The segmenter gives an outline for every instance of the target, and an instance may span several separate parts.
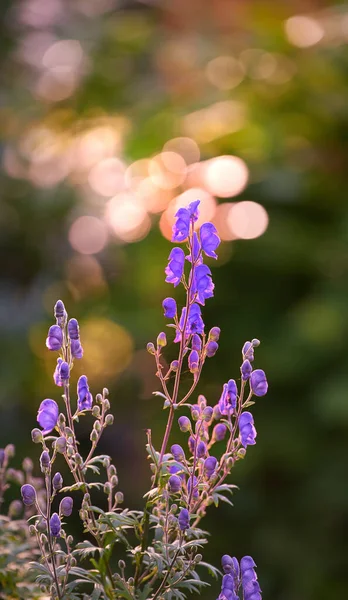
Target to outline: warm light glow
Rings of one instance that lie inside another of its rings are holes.
[[[208,79],[213,85],[222,90],[229,90],[239,85],[243,79],[245,74],[245,70],[243,64],[232,56],[220,56],[215,58],[208,63],[206,69],[206,75]]]
[[[224,241],[230,241],[236,239],[236,235],[232,231],[228,221],[228,218],[231,210],[235,205],[235,203],[226,202],[217,206],[216,212],[214,217],[213,222],[217,229],[219,237]]]
[[[325,32],[321,24],[317,20],[312,17],[301,15],[295,16],[288,19],[285,24],[285,32],[290,43],[297,47],[304,48],[312,46],[318,43],[323,37]]]
[[[244,126],[245,120],[245,109],[242,103],[235,101],[222,101],[214,104],[208,107],[189,114],[183,119],[183,129],[187,135],[193,138],[199,143],[206,143],[223,136],[239,130]]]
[[[161,212],[166,209],[173,197],[173,190],[164,190],[156,186],[150,178],[144,178],[139,184],[137,189],[135,193],[137,198],[141,204],[148,212],[155,213]]]
[[[74,249],[82,254],[95,254],[101,251],[105,247],[107,240],[107,232],[105,224],[98,218],[91,216],[81,216],[72,225],[69,231],[69,242]]]
[[[173,152],[181,155],[187,166],[200,160],[200,151],[197,143],[192,139],[188,137],[178,137],[170,140],[165,143],[163,147],[163,152]]]
[[[36,95],[45,100],[51,102],[59,102],[71,96],[76,89],[79,81],[75,73],[69,67],[63,66],[59,66],[48,70],[43,73],[35,85],[33,90]]]
[[[88,177],[88,181],[93,191],[103,196],[108,197],[112,196],[125,188],[125,174],[126,166],[122,161],[116,158],[109,158],[101,160],[91,170]]]
[[[247,184],[248,178],[248,169],[245,163],[241,158],[234,156],[221,156],[205,162],[204,180],[207,188],[213,195],[224,198],[236,196],[244,190]]]
[[[61,66],[65,66],[75,70],[81,65],[84,57],[84,53],[80,43],[76,40],[60,40],[54,43],[48,48],[44,54],[42,61],[43,66],[49,69]]]
[[[66,284],[70,292],[75,300],[78,301],[85,298],[89,298],[93,295],[99,295],[103,293],[107,290],[107,286],[101,266],[97,259],[91,255],[76,254],[67,261],[65,268],[67,279]]]
[[[47,31],[30,32],[21,38],[18,48],[15,55],[22,61],[36,68],[41,68],[43,58],[47,50],[57,41],[55,36],[51,33]]]
[[[230,210],[227,216],[227,222],[231,232],[236,238],[247,239],[252,239],[261,236],[266,230],[268,225],[269,219],[267,212],[264,207],[257,203],[250,201],[243,201],[233,205]]]
[[[125,182],[126,186],[132,190],[136,190],[143,180],[149,177],[149,169],[150,159],[139,159],[128,166],[125,173]]]
[[[215,214],[216,206],[216,202],[214,197],[210,193],[203,189],[197,188],[190,188],[172,200],[166,211],[162,214],[159,225],[161,233],[165,238],[170,240],[172,235],[172,229],[175,219],[175,215],[179,208],[186,207],[190,203],[196,200],[200,199],[199,217],[195,225],[196,230],[202,223],[212,220]]]
[[[88,130],[79,135],[76,140],[74,153],[75,159],[75,169],[80,170],[88,169],[98,162],[105,158],[111,158],[116,154],[121,152],[122,148],[122,139],[120,131],[111,126],[106,125],[102,125]]]
[[[116,235],[121,240],[127,242],[132,242],[140,240],[146,236],[151,226],[151,221],[144,208],[133,194],[127,193],[122,193],[117,195],[108,202],[106,209],[106,219]]]
[[[186,165],[185,161],[181,155],[174,152],[163,152],[152,159],[149,164],[149,174],[151,179],[156,186],[163,189],[172,189],[177,187],[184,181],[186,174]]]

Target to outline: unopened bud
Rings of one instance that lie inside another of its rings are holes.
[[[103,490],[105,494],[109,495],[111,493],[112,489],[111,483],[110,482],[106,482],[103,487]]]
[[[29,524],[29,531],[30,535],[35,535],[37,530],[36,531],[36,527],[35,526],[31,524],[30,526]]]
[[[257,347],[259,346],[261,342],[256,338],[255,338],[251,340],[251,342],[253,346],[253,347]]]
[[[181,416],[178,420],[179,427],[182,432],[187,432],[191,430],[191,423],[189,418],[185,416]]]
[[[41,443],[43,440],[43,436],[41,430],[37,429],[39,428],[34,428],[31,432],[31,437],[33,442],[36,443]]]
[[[97,402],[101,404],[103,402],[103,398],[101,394],[99,392],[96,396],[96,402]]]
[[[72,445],[68,445],[67,448],[67,454],[70,459],[74,454],[74,449]]]
[[[58,471],[54,476],[52,481],[53,487],[53,489],[57,491],[61,489],[63,485],[63,479],[60,473]]]
[[[115,475],[113,475],[110,480],[110,482],[112,486],[112,487],[116,487],[118,484],[118,477]]]
[[[94,405],[92,411],[92,416],[96,418],[99,418],[100,416],[100,407],[98,405]]]
[[[200,561],[201,563],[202,557],[202,555],[201,554],[197,554],[194,559],[194,561],[197,565]]]
[[[112,414],[108,414],[105,419],[105,424],[108,426],[112,425],[114,422],[114,416]]]
[[[22,466],[23,470],[28,473],[32,472],[33,468],[33,461],[28,457],[26,457],[23,461]]]
[[[74,456],[75,463],[78,465],[82,465],[83,464],[83,460],[82,456],[78,453],[77,452]]]
[[[65,426],[65,415],[62,413],[60,413],[58,417],[58,425],[62,428],[66,427]]]
[[[68,545],[71,545],[73,542],[73,537],[72,535],[68,535],[66,540]]]
[[[99,420],[97,420],[95,421],[93,426],[95,430],[99,433],[101,430],[101,425]]]
[[[91,442],[95,442],[94,443],[98,441],[99,437],[98,432],[94,429],[93,428],[90,434],[90,438]]]
[[[15,518],[21,515],[23,508],[23,506],[20,500],[13,500],[10,504],[9,506],[8,515],[10,518]]]
[[[112,475],[117,475],[117,470],[115,466],[115,465],[111,464],[113,465],[110,465],[108,472],[109,477],[114,476]]]
[[[76,566],[77,562],[75,557],[70,557],[70,563],[71,567],[72,567]]]
[[[118,567],[122,570],[124,570],[126,566],[125,562],[122,559],[118,561]]]
[[[48,452],[47,451],[43,451],[40,457],[40,463],[42,472],[43,471],[48,468],[49,468],[50,464],[50,457]]]
[[[105,411],[108,411],[110,408],[110,403],[108,399],[104,399],[106,400],[103,400],[103,404]]]
[[[178,368],[179,364],[178,360],[173,360],[170,365],[170,369],[174,372],[176,372]]]
[[[149,342],[146,347],[148,352],[153,355],[157,354],[156,353],[156,351],[153,343],[151,342]]]
[[[237,457],[241,459],[243,459],[245,457],[246,453],[246,449],[244,448],[240,448],[237,453]]]
[[[221,331],[220,328],[215,326],[209,331],[208,340],[209,341],[213,341],[217,342],[219,339]]]
[[[108,388],[104,387],[103,390],[103,396],[104,398],[108,396],[109,395],[109,391]]]
[[[115,501],[119,504],[123,503],[124,499],[124,496],[122,492],[121,491],[117,491],[115,495]]]
[[[204,396],[200,394],[198,397],[198,403],[201,410],[203,410],[207,405],[207,401],[205,397]]]
[[[175,511],[176,513],[178,507],[177,506],[175,503],[171,505],[170,509],[170,513],[175,514]]]
[[[58,438],[57,438],[55,442],[55,448],[58,453],[64,454],[66,450],[67,444],[66,438],[62,436]]]
[[[104,468],[107,469],[110,465],[110,459],[111,458],[107,457],[103,459],[103,463],[102,463]]]
[[[4,450],[7,457],[8,458],[13,458],[15,455],[15,446],[12,444],[8,444],[5,448]]]
[[[209,341],[206,346],[206,354],[208,358],[213,357],[216,353],[218,349],[218,345],[217,342],[213,341]]]
[[[157,338],[157,347],[160,348],[165,347],[167,344],[167,340],[166,335],[164,332],[160,332]]]

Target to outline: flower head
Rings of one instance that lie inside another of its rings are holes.
[[[254,426],[254,421],[253,417],[251,413],[246,411],[241,414],[239,421],[239,429],[241,438],[241,442],[244,447],[248,445],[254,445],[256,442],[256,438],[257,434],[256,430]]]
[[[201,201],[197,200],[189,204],[187,208],[180,208],[175,215],[176,219],[172,230],[173,232],[172,241],[178,242],[182,242],[188,237],[190,229],[190,221],[195,222],[198,218],[198,206]]]
[[[59,410],[57,404],[54,400],[50,399],[45,399],[40,404],[37,416],[37,420],[40,425],[43,429],[42,433],[45,435],[51,432],[55,427],[57,423]]]
[[[192,293],[192,297],[196,297],[197,302],[201,304],[201,305],[205,305],[205,300],[209,298],[213,297],[214,284],[212,278],[211,271],[207,265],[201,264],[193,269],[192,274],[193,279],[191,293]]]
[[[190,516],[188,511],[186,508],[182,508],[179,514],[178,520],[180,531],[184,531],[189,528]]]
[[[264,396],[267,392],[268,388],[268,384],[265,373],[262,369],[257,369],[251,373],[250,380],[250,384],[252,392],[257,396]]]
[[[189,309],[189,314],[186,325],[185,338],[186,339],[192,334],[196,333],[199,334],[204,334],[204,323],[202,319],[200,306],[194,302]],[[183,327],[185,322],[186,314],[186,307],[183,307],[179,323],[179,327],[177,328],[175,337],[174,342],[177,342],[181,341]]]
[[[247,359],[245,359],[242,364],[241,369],[242,380],[246,381],[249,379],[252,372],[252,366],[249,360]]]
[[[164,311],[164,316],[167,318],[174,318],[177,312],[177,307],[175,299],[168,297],[163,300],[162,304]]]
[[[49,350],[54,351],[60,350],[62,346],[63,340],[63,333],[61,328],[57,325],[52,325],[49,329],[47,338],[46,339],[46,345]]]
[[[232,379],[228,381],[228,383],[223,385],[223,391],[219,401],[219,408],[221,415],[228,415],[232,414],[236,407],[237,403],[237,386],[235,380]]]
[[[168,260],[168,264],[165,270],[166,277],[165,281],[168,283],[172,283],[175,287],[180,283],[182,276],[184,272],[184,267],[185,255],[183,250],[178,247],[174,247],[171,251]]]
[[[34,487],[30,484],[24,484],[21,488],[22,501],[26,506],[30,506],[34,504],[36,500],[36,492]]]
[[[52,517],[51,517],[49,522],[51,535],[54,537],[60,537],[61,527],[61,522],[59,517],[57,513],[53,513]]]
[[[219,245],[221,241],[217,234],[217,230],[215,226],[211,223],[204,223],[200,228],[200,236],[202,249],[207,256],[217,259],[217,255],[215,251]]]
[[[78,411],[88,410],[92,409],[93,397],[89,390],[88,381],[86,376],[82,375],[79,379],[77,384],[78,404]]]

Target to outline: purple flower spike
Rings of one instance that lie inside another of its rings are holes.
[[[167,318],[174,318],[176,315],[177,311],[177,307],[175,299],[168,297],[162,302],[162,304],[164,311],[164,316]]]
[[[171,493],[176,493],[180,491],[182,483],[182,481],[180,477],[174,474],[172,474],[168,481],[169,489]]]
[[[245,359],[242,364],[241,369],[242,380],[246,381],[249,379],[252,372],[252,366],[249,360],[247,359]]]
[[[63,333],[61,328],[57,325],[54,325],[49,328],[48,335],[46,339],[46,345],[49,350],[54,351],[60,350],[62,346],[63,342]]]
[[[182,508],[179,514],[178,520],[179,526],[181,531],[184,531],[189,528],[190,516],[188,511],[186,508]]]
[[[185,459],[185,454],[183,449],[179,444],[175,444],[171,446],[171,452],[175,460],[179,462],[183,462]]]
[[[252,414],[246,411],[241,414],[239,421],[239,429],[241,438],[241,442],[244,447],[248,445],[255,445],[256,441],[257,432],[254,426],[254,420]]]
[[[210,456],[205,460],[204,464],[204,468],[206,475],[208,479],[213,475],[216,469],[218,462],[216,458],[212,456]]]
[[[36,501],[36,493],[35,489],[32,485],[28,484],[26,484],[21,487],[22,502],[27,506],[32,506]]]
[[[165,270],[166,277],[165,281],[168,283],[172,283],[175,288],[180,283],[184,270],[184,266],[185,256],[184,251],[178,247],[174,247],[171,251],[168,260],[168,264]]]
[[[262,369],[257,369],[252,372],[250,379],[250,384],[252,392],[258,397],[263,396],[267,393],[268,388],[268,384],[265,373]]]
[[[53,514],[49,522],[51,535],[54,537],[60,537],[61,526],[61,522],[59,517],[57,513],[53,513]]]
[[[64,516],[70,516],[72,512],[73,504],[73,500],[71,497],[67,496],[61,500],[59,508],[59,512]]]
[[[40,405],[37,416],[37,420],[40,425],[43,429],[42,433],[45,435],[51,432],[55,427],[57,423],[59,411],[57,403],[51,399],[45,399]]]
[[[217,230],[215,226],[211,223],[204,223],[200,228],[200,236],[202,249],[207,256],[217,259],[217,255],[215,251],[219,245],[221,241],[217,234]]]
[[[236,407],[237,401],[237,386],[235,380],[231,379],[228,383],[223,385],[223,391],[219,401],[219,408],[221,415],[228,415],[232,414]]]
[[[211,271],[207,265],[202,264],[196,267],[193,272],[192,293],[192,297],[196,295],[197,302],[201,304],[201,305],[205,305],[205,300],[209,298],[213,297],[214,284],[212,278]]]
[[[174,225],[172,230],[173,232],[172,241],[177,242],[182,242],[188,237],[190,229],[190,221],[195,222],[198,218],[198,206],[201,201],[197,200],[189,204],[187,208],[180,208],[175,215],[176,221]]]
[[[86,376],[82,375],[79,379],[77,384],[78,404],[78,411],[88,410],[92,409],[93,397],[89,390],[88,381]]]

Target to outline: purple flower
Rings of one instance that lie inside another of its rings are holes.
[[[202,416],[202,417],[205,422],[209,422],[212,418],[213,417],[214,409],[210,406],[206,406],[203,411]]]
[[[252,372],[250,379],[250,386],[253,393],[258,397],[263,396],[267,393],[268,388],[268,384],[265,373],[262,369],[257,369]]]
[[[49,468],[50,464],[50,457],[49,453],[45,450],[41,453],[40,460],[41,470],[45,470],[45,469]]]
[[[221,241],[217,234],[217,230],[215,226],[211,223],[204,223],[200,228],[200,237],[202,249],[207,256],[217,259],[217,255],[215,251],[219,245]]]
[[[89,390],[88,381],[86,376],[82,375],[79,379],[77,384],[78,404],[78,411],[88,410],[92,409],[93,397]]]
[[[241,559],[240,567],[241,567],[242,584],[244,597],[245,600],[261,600],[261,589],[259,584],[257,580],[257,575],[254,568],[256,565],[251,556],[246,556]]]
[[[63,381],[68,381],[70,377],[70,369],[68,363],[63,361],[60,366],[60,379]]]
[[[57,472],[52,479],[53,489],[57,491],[61,489],[63,485],[63,479],[60,473],[58,472]]]
[[[201,458],[205,456],[207,451],[207,447],[204,441],[200,441],[197,445],[196,453],[198,458]]]
[[[190,221],[195,222],[198,218],[198,206],[201,201],[197,200],[189,204],[187,208],[180,208],[175,215],[176,221],[173,226],[173,232],[172,241],[178,242],[182,242],[188,237],[190,229]]]
[[[175,299],[168,297],[169,298],[165,298],[162,304],[164,311],[164,316],[167,318],[174,318],[176,315],[177,311],[177,307]]]
[[[241,369],[242,380],[246,381],[249,379],[252,372],[252,366],[249,360],[247,359],[245,359],[242,364]]]
[[[66,316],[66,312],[64,304],[61,300],[58,300],[55,305],[54,308],[54,315],[57,320],[58,321],[64,319]],[[60,324],[59,321],[58,324]]]
[[[81,359],[83,355],[83,349],[81,343],[79,339],[77,340],[72,339],[70,347],[71,347],[71,353],[72,357],[77,359]]]
[[[216,342],[220,340],[219,339],[221,331],[219,327],[215,326],[209,332],[208,340],[210,341],[211,340]]]
[[[237,559],[228,555],[223,555],[222,559],[221,561],[223,570],[225,574],[229,574],[231,573],[237,578],[235,579],[239,579],[239,565]]]
[[[241,442],[244,447],[248,445],[254,445],[256,442],[256,438],[255,440],[257,434],[256,430],[254,426],[254,421],[253,417],[251,413],[246,411],[241,414],[239,421],[239,429],[241,438]]]
[[[182,508],[179,514],[178,520],[180,529],[182,531],[184,531],[189,528],[190,516],[188,511],[186,508]]]
[[[213,357],[216,353],[217,351],[219,346],[218,346],[217,342],[213,341],[208,341],[208,342],[206,346],[206,356],[209,357]]]
[[[252,342],[248,341],[246,341],[243,346],[242,350],[243,360],[247,359],[252,362],[254,359],[254,348]]]
[[[178,474],[178,475],[182,481],[183,480],[185,479],[185,475],[182,470],[182,467],[181,467],[177,465],[171,465],[169,469],[169,472],[172,474]]]
[[[220,441],[222,441],[225,437],[227,430],[227,428],[225,424],[223,423],[219,423],[214,427],[213,432],[213,440]]]
[[[191,405],[190,411],[191,409],[191,415],[193,419],[193,420],[197,421],[199,419],[201,411],[200,406],[197,404],[193,404],[195,405]]]
[[[175,493],[179,492],[181,488],[182,482],[181,478],[178,476],[174,474],[169,477],[168,483],[170,492]]]
[[[237,386],[235,380],[232,379],[228,381],[228,383],[223,385],[223,391],[219,401],[219,408],[221,415],[228,415],[232,414],[236,407],[237,403]]]
[[[183,250],[178,247],[174,247],[171,251],[168,260],[168,264],[165,270],[166,277],[165,281],[168,283],[173,283],[175,288],[180,282],[184,271],[184,267],[185,255]]]
[[[51,517],[49,522],[51,535],[54,537],[60,537],[61,526],[61,522],[59,517],[57,513],[53,513],[52,517]]]
[[[63,333],[61,328],[57,325],[52,325],[49,329],[47,338],[46,339],[46,345],[49,350],[54,351],[60,350],[62,346],[63,342]]]
[[[192,336],[191,345],[192,350],[197,350],[195,351],[200,352],[202,347],[202,344],[200,336],[197,334],[195,334]]]
[[[67,444],[66,438],[62,436],[57,438],[55,444],[55,448],[57,452],[64,454],[66,450]]]
[[[198,481],[197,477],[193,476],[190,476],[188,480],[187,486],[189,495],[191,495],[191,488],[192,490],[192,496],[195,500],[196,499],[199,497],[198,482]]]
[[[182,432],[186,432],[190,430],[191,428],[191,423],[189,418],[185,416],[181,416],[178,420],[179,427]]]
[[[61,500],[59,507],[59,512],[64,516],[70,516],[72,512],[73,504],[73,500],[71,497],[67,496]]]
[[[71,318],[68,323],[68,332],[70,340],[78,340],[79,338],[79,326],[78,322],[75,318]]]
[[[57,363],[53,376],[54,381],[57,386],[62,386],[63,384],[63,383],[60,376],[60,368],[63,361],[60,357],[57,359]]]
[[[32,485],[28,484],[26,484],[21,487],[22,502],[27,506],[32,506],[36,501],[36,493],[35,489]]]
[[[193,233],[192,246],[192,252],[187,256],[186,257],[187,260],[192,263],[192,254],[193,256],[193,262],[197,265],[202,263],[202,258],[200,255],[201,250],[201,246],[196,232]]]
[[[212,456],[209,456],[204,462],[204,467],[205,473],[208,479],[213,475],[217,467],[218,462],[216,458]]]
[[[193,303],[189,310],[189,314],[186,325],[185,339],[187,339],[190,335],[195,333],[200,334],[204,334],[204,324],[201,315],[201,310],[199,304]],[[183,307],[179,323],[179,328],[177,328],[175,337],[174,342],[178,342],[181,341],[182,334],[181,332],[184,326],[185,319],[186,315],[186,307]]]
[[[179,462],[183,462],[185,459],[185,454],[183,449],[179,444],[175,444],[171,446],[171,452],[175,460]]]
[[[40,425],[43,429],[42,433],[45,435],[51,432],[55,427],[57,423],[59,411],[57,403],[51,399],[45,399],[40,404],[37,416],[37,420]]]
[[[212,278],[211,271],[207,265],[202,264],[194,268],[192,272],[191,272],[193,279],[191,291],[192,297],[196,296],[197,302],[205,306],[205,300],[213,296],[214,284]]]
[[[189,369],[191,373],[196,373],[199,369],[199,356],[197,351],[196,350],[192,350],[189,355],[188,358],[188,363]]]
[[[188,446],[191,453],[192,454],[194,454],[196,442],[195,438],[192,436],[190,436],[188,440]]]

